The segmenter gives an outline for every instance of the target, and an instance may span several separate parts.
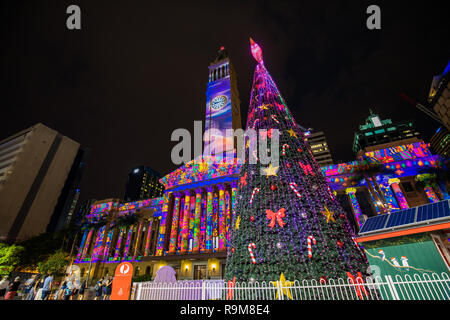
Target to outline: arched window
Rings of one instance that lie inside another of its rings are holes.
[[[146,275],[150,275],[151,271],[151,266],[147,266],[145,272]]]

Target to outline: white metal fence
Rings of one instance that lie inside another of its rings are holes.
[[[132,299],[141,300],[277,300],[372,300],[450,300],[450,279],[448,273],[434,274],[420,274],[400,276],[383,276],[369,277],[364,280],[358,277],[355,281],[348,279],[330,279],[325,282],[321,282],[314,280],[295,281],[283,286],[279,281],[266,283],[265,282],[241,283],[236,282],[233,286],[222,280],[194,281],[179,281],[171,283],[143,282],[133,284],[134,293]]]

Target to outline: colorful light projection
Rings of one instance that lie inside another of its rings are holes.
[[[201,216],[201,210],[202,194],[202,190],[200,189],[196,191],[195,206],[194,217],[192,227],[193,232],[192,236],[193,240],[193,245],[192,252],[197,253],[199,252],[200,248],[200,238]]]
[[[150,245],[151,235],[153,219],[149,221],[149,225],[148,227],[146,240],[144,252],[144,256],[149,256],[150,254]]]
[[[388,180],[388,184],[389,184],[393,191],[397,201],[401,209],[405,209],[409,208],[408,204],[404,195],[399,185],[400,181],[401,180],[397,178],[393,178]]]
[[[217,178],[226,176],[239,174],[242,164],[240,163],[238,158],[232,160],[220,157],[202,157],[188,163],[162,178],[160,182],[165,186],[166,190],[183,185]]]
[[[363,158],[370,163],[379,163],[383,164],[403,160],[407,160],[427,157],[432,155],[429,149],[429,145],[422,141],[420,142],[387,148],[368,152],[364,154]]]
[[[351,201],[352,208],[359,227],[361,227],[361,224],[360,217],[362,213],[362,212],[356,197],[356,188],[348,188],[345,190]]]
[[[390,212],[392,212],[396,211],[400,209],[398,205],[397,201],[391,189],[388,180],[390,179],[386,177],[378,175],[376,178],[377,182],[386,201],[386,203]]]
[[[423,188],[428,197],[431,203],[439,202],[440,201],[436,194],[431,186],[427,186]]]

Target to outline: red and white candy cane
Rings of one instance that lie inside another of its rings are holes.
[[[317,244],[316,240],[314,236],[308,236],[307,240],[308,252],[308,257],[311,258],[312,258],[312,251],[311,242],[315,245]]]
[[[256,260],[253,252],[253,249],[256,249],[256,247],[255,243],[251,243],[248,245],[248,249],[250,254],[251,260],[253,264],[256,264]]]
[[[297,188],[298,188],[297,184],[293,182],[289,183],[290,188],[294,191],[297,196],[297,197],[301,198],[301,196]]]
[[[285,156],[286,152],[286,147],[289,148],[291,147],[287,144],[283,144],[282,149],[282,155]]]
[[[253,201],[253,199],[255,195],[256,194],[261,190],[258,188],[254,188],[253,192],[252,193],[252,194],[250,201],[250,205]]]
[[[280,123],[277,118],[276,115],[271,115],[271,117],[278,125]]]

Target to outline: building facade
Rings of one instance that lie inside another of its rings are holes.
[[[441,175],[448,170],[448,158],[432,154],[427,143],[420,140],[412,143],[405,139],[403,144],[398,145],[398,141],[392,146],[385,148],[385,143],[377,150],[367,152],[360,156],[357,161],[322,167],[323,172],[344,208],[351,211],[354,229],[356,233],[367,218],[381,214],[388,214],[400,210],[449,199],[448,192],[449,188],[448,183]]]
[[[147,166],[139,166],[132,169],[128,176],[124,198],[125,200],[129,202],[158,197],[162,196],[164,190],[164,186],[158,180],[162,177],[159,173]]]
[[[323,131],[317,131],[311,133],[307,136],[306,140],[309,144],[312,152],[317,162],[320,166],[331,165],[333,164],[333,160]]]
[[[354,133],[353,151],[356,155],[360,152],[370,151],[370,147],[391,143],[395,141],[409,139],[417,139],[420,135],[416,129],[413,121],[410,120],[393,123],[391,119],[382,120],[377,114],[374,114],[369,108],[370,114],[366,120],[365,124],[359,126],[359,130]]]
[[[440,127],[432,137],[430,140],[430,145],[432,149],[433,152],[447,158],[450,156],[450,132],[445,128],[447,127]]]
[[[77,199],[77,189],[86,160],[86,153],[78,143],[41,124],[38,124],[0,141],[0,214],[2,221],[0,228],[0,239],[8,241],[23,240],[47,231],[51,232],[59,229],[67,223],[69,215]]]
[[[450,61],[442,74],[434,77],[431,86],[428,100],[428,104],[430,108],[432,108],[441,120],[444,126],[450,131],[450,85],[449,81]]]

